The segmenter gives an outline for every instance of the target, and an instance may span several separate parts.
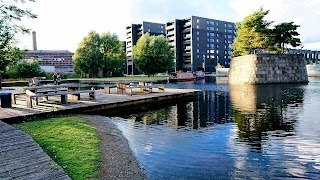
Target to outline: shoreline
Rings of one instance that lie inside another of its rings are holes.
[[[131,149],[127,140],[122,133],[111,120],[110,118],[102,116],[96,115],[77,115],[84,118],[85,118],[89,124],[96,129],[100,140],[100,144],[99,146],[101,153],[101,162],[98,173],[98,179],[147,179],[145,173],[140,164],[134,155]]]

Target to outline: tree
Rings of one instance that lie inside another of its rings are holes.
[[[258,11],[254,12],[250,15],[245,18],[242,22],[238,23],[236,23],[237,32],[236,33],[237,38],[235,39],[233,44],[231,46],[233,50],[232,54],[230,55],[234,56],[245,55],[250,54],[252,50],[260,49],[264,49],[268,47],[269,45],[269,39],[267,38],[267,34],[270,33],[268,27],[273,23],[265,20],[264,21],[264,17],[270,12],[268,11],[263,11],[263,10],[262,6]]]
[[[108,71],[112,72],[116,71],[123,65],[124,61],[125,55],[122,49],[122,45],[118,38],[115,34],[105,33],[100,35],[94,31],[91,31],[80,43],[73,57],[74,67],[75,72],[79,74],[88,74],[92,77],[97,77],[97,76],[101,70],[104,75]]]
[[[122,42],[119,41],[117,36],[114,34],[110,34],[109,32],[107,33],[103,33],[101,36],[101,40],[103,56],[102,63],[102,69],[104,73],[104,74],[108,72],[117,72],[123,65],[125,58],[125,54],[122,47]]]
[[[174,64],[174,52],[169,44],[163,35],[157,36],[152,36],[151,37],[149,33],[146,33],[138,40],[136,45],[134,46],[133,57],[133,61],[136,66],[138,70],[148,75],[153,75],[156,73],[160,73],[173,70]]]
[[[296,47],[301,45],[300,39],[299,38],[295,38],[294,36],[298,36],[300,34],[297,32],[297,28],[301,26],[297,25],[295,25],[294,22],[288,22],[290,23],[285,22],[277,25],[272,29],[273,45],[274,43],[277,51],[277,52],[282,53],[284,53],[286,43],[287,44],[288,44],[292,46],[292,47]]]
[[[34,18],[38,17],[30,11],[21,8],[18,6],[27,2],[34,2],[34,0],[0,0],[0,90],[1,88],[1,73],[3,73],[8,65],[15,62],[23,57],[22,54],[25,51],[21,51],[19,48],[15,47],[15,43],[14,36],[18,33],[28,33],[29,29],[25,28],[23,25],[19,24],[24,17]]]
[[[21,77],[26,78],[30,78],[38,76],[46,76],[45,72],[41,69],[39,63],[36,61],[29,62],[27,61],[21,60],[23,61],[20,61],[16,64],[9,66],[7,73],[8,74],[10,78],[17,78]]]
[[[233,56],[246,55],[254,52],[257,50],[261,50],[269,52],[279,53],[283,53],[284,51],[285,44],[289,44],[294,47],[301,45],[300,39],[295,37],[300,34],[296,31],[299,26],[294,24],[293,22],[288,23],[286,22],[274,26],[274,28],[269,28],[273,22],[271,21],[264,20],[265,16],[270,12],[268,11],[263,11],[262,6],[258,11],[253,13],[245,18],[242,22],[236,24],[237,31],[236,33],[237,37],[231,46],[234,51],[230,54]]]
[[[100,35],[94,31],[90,31],[92,32],[89,32],[88,36],[84,37],[82,41],[80,42],[76,51],[73,57],[74,67],[75,72],[79,74],[88,74],[92,76],[90,77],[95,77],[97,76],[99,71],[100,65],[99,65],[102,58],[101,47],[100,39]]]

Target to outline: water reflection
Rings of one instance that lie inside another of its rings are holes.
[[[167,123],[169,127],[178,128],[181,126],[189,127],[195,129],[211,126],[215,124],[221,124],[225,123],[230,122],[230,104],[229,95],[227,92],[219,91],[204,91],[196,94],[198,101],[192,102],[184,102],[158,110],[152,111],[142,112],[130,115],[129,119],[133,121],[141,122],[147,125],[159,125],[165,123]]]
[[[294,128],[297,120],[297,116],[300,112],[303,101],[304,91],[303,86],[291,85],[249,85],[245,86],[237,85],[230,85],[230,91],[231,103],[233,108],[232,113],[233,120],[237,123],[239,140],[248,141],[251,146],[251,150],[261,151],[262,145],[261,146],[262,141],[267,140],[269,136],[285,137],[294,135]]]

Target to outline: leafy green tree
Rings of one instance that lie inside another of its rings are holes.
[[[238,23],[236,23],[237,32],[236,33],[237,37],[234,41],[234,42],[231,46],[233,50],[233,51],[231,55],[234,56],[245,55],[250,54],[252,50],[259,49],[264,49],[269,46],[268,45],[268,39],[266,35],[269,33],[268,25],[269,27],[272,22],[271,22],[264,20],[264,17],[270,12],[268,11],[263,11],[263,10],[262,6],[259,10],[246,17],[242,22]]]
[[[151,37],[149,33],[146,33],[139,39],[137,43],[134,47],[133,56],[133,61],[139,71],[144,73],[148,75],[153,75],[156,73],[160,73],[173,70],[174,64],[174,52],[169,44],[163,35],[157,36],[152,36]]]
[[[20,7],[18,7],[27,2],[34,2],[34,0],[0,0],[0,90],[1,88],[1,74],[5,71],[7,66],[11,63],[15,63],[17,60],[22,59],[24,51],[22,51],[18,48],[14,46],[16,42],[14,36],[18,33],[27,33],[30,31],[22,25],[20,23],[24,17],[34,18],[38,17],[30,11]]]
[[[292,47],[296,47],[301,45],[300,39],[298,38],[294,38],[300,34],[297,32],[297,28],[301,26],[297,25],[295,25],[294,22],[290,22],[288,23],[286,22],[276,25],[273,30],[272,28],[273,44],[275,44],[276,51],[283,54],[285,50],[285,45],[288,44],[292,46]]]
[[[75,72],[79,74],[88,74],[92,77],[97,77],[101,70],[104,74],[108,72],[112,72],[116,71],[123,65],[124,61],[125,55],[122,49],[122,43],[118,39],[118,38],[115,34],[105,33],[100,35],[94,31],[91,31],[79,44],[77,49],[73,57],[74,67]]]
[[[117,72],[123,65],[125,58],[125,54],[122,47],[122,42],[120,41],[119,40],[117,35],[113,34],[111,34],[108,32],[109,33],[104,33],[100,36],[101,40],[102,50],[103,54],[102,65],[102,69],[104,73],[104,74],[108,72]]]
[[[43,76],[46,76],[45,72],[41,69],[39,63],[36,61],[29,62],[27,61],[21,60],[23,61],[20,61],[16,64],[9,66],[7,72],[10,78],[21,78],[19,77],[28,78]]]
[[[269,13],[269,10],[265,11],[261,8],[257,11],[244,18],[243,22],[236,23],[237,32],[236,33],[237,37],[236,38],[231,46],[234,51],[230,54],[233,56],[247,55],[248,54],[253,53],[257,50],[261,50],[271,52],[279,53],[283,53],[284,51],[285,44],[289,44],[294,47],[301,45],[300,40],[301,39],[294,37],[300,35],[296,30],[299,26],[294,24],[293,22],[287,23],[283,23],[276,25],[273,29],[269,28],[273,22],[271,21],[264,20],[265,16]]]
[[[96,77],[98,74],[100,67],[100,62],[103,56],[101,50],[100,35],[94,31],[90,31],[92,32],[89,32],[88,36],[84,37],[82,41],[80,42],[76,51],[73,57],[74,67],[75,72],[79,74],[88,74],[92,77]]]

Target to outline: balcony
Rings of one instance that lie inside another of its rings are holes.
[[[190,28],[186,28],[181,32],[184,33],[190,33],[191,32],[191,28],[189,27]]]
[[[190,57],[191,56],[191,52],[183,52],[183,56],[186,57]]]
[[[166,30],[174,30],[174,26],[175,28],[174,24],[171,25],[166,27]]]
[[[186,27],[191,27],[191,22],[189,21],[190,22],[186,22],[183,27],[188,28]]]
[[[191,40],[185,40],[184,42],[183,40],[183,45],[190,45],[191,44]]]

